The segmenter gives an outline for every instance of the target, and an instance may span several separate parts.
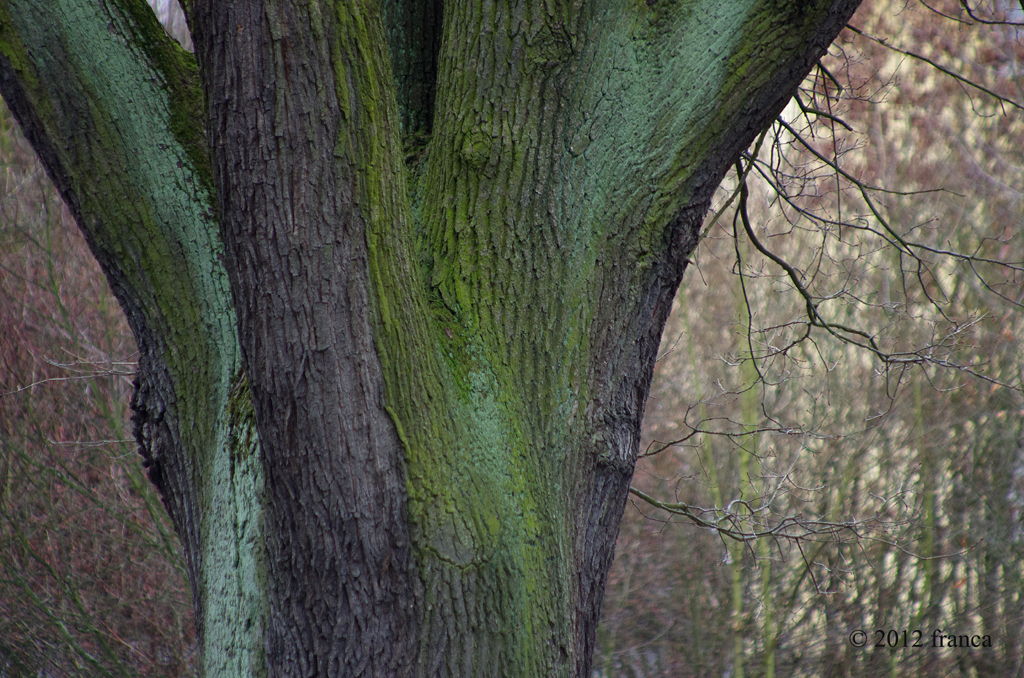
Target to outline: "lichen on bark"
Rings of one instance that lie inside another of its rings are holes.
[[[208,675],[295,674],[581,676],[588,674],[604,583],[639,441],[639,426],[662,328],[712,191],[737,155],[776,113],[852,12],[856,0],[482,3],[478,0],[369,2],[185,3],[197,50],[196,61],[168,41],[140,0],[0,0],[0,84],[87,236],[135,330],[143,355],[136,406],[143,450],[162,450],[155,466],[191,566]]]

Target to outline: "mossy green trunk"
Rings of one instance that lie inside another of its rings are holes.
[[[587,676],[603,590],[638,445],[640,423],[661,331],[712,192],[736,156],[778,111],[851,14],[857,0],[578,2],[280,2],[186,2],[196,48],[195,59],[167,40],[141,0],[0,1],[0,86],[72,209],[124,307],[141,348],[136,427],[143,455],[176,523],[190,567],[207,675]]]

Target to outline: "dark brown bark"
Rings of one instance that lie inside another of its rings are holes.
[[[413,673],[421,605],[406,514],[401,442],[384,407],[381,367],[373,345],[364,210],[371,206],[360,184],[360,127],[374,124],[362,79],[368,77],[357,49],[368,48],[339,21],[380,21],[378,16],[332,16],[328,5],[324,17],[293,4],[197,2],[194,9],[194,38],[208,99],[209,129],[227,263],[239,318],[239,334],[258,424],[269,498],[266,530],[271,591],[266,657],[272,675],[405,675]],[[341,52],[345,82],[336,82],[331,60],[334,49]]]

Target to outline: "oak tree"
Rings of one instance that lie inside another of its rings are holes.
[[[661,332],[713,192],[739,155],[779,112],[859,4],[858,0],[347,1],[185,2],[195,54],[171,41],[143,0],[3,0],[0,4],[0,89],[84,233],[128,319],[140,350],[132,416],[141,454],[177,529],[189,568],[205,675],[588,676],[604,584],[638,449],[639,429]]]

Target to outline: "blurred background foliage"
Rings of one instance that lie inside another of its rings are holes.
[[[1017,102],[1024,102],[1024,13],[1016,3],[866,2],[831,50],[762,144],[746,177],[749,235],[737,210],[740,193],[709,230],[679,293],[666,333],[645,420],[646,451],[634,478],[634,488],[674,509],[666,512],[635,495],[627,510],[607,591],[595,676],[1022,676],[1024,531],[1024,438],[1021,395],[1021,355],[1024,242],[1024,116]],[[950,635],[989,636],[991,648],[932,647],[934,630]],[[719,191],[717,211],[737,192],[735,175]],[[808,297],[823,319],[808,335]],[[867,647],[852,647],[850,633],[865,630]],[[718,527],[745,533],[745,542],[725,538]],[[760,248],[791,265],[795,279]],[[927,59],[963,77],[954,78],[922,60]]]
[[[1020,395],[1024,242],[1024,116],[1021,111],[1024,55],[1021,6],[1007,1],[907,3],[869,0],[817,70],[778,122],[724,183],[668,324],[645,422],[645,444],[608,584],[594,675],[606,678],[717,676],[1021,676],[1024,528],[1024,411]],[[188,676],[197,668],[189,597],[175,536],[137,458],[127,419],[135,346],[98,267],[8,111],[0,111],[0,643],[0,676]],[[990,648],[932,647],[933,630],[991,640]],[[179,8],[157,0],[157,11],[173,33],[188,41]],[[850,633],[865,630],[867,647],[852,647]]]

